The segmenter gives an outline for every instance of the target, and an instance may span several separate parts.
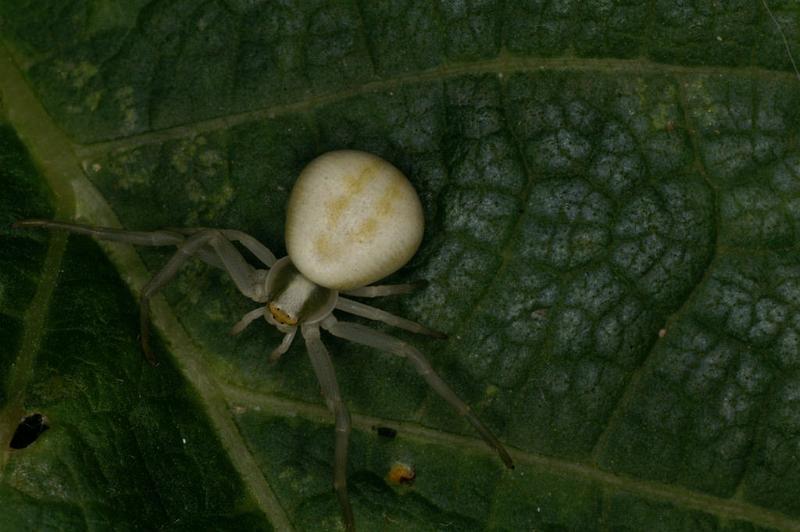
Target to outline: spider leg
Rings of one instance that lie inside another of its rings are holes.
[[[279,345],[271,352],[269,359],[270,363],[276,363],[284,353],[286,353],[290,347],[296,335],[297,329],[296,327],[292,327],[290,331],[285,334],[283,339]]]
[[[185,238],[180,231],[171,229],[151,231],[131,231],[106,227],[85,225],[54,221],[33,219],[19,221],[13,224],[13,228],[21,228],[40,227],[48,229],[66,230],[73,233],[91,236],[97,239],[144,246],[168,246],[172,245],[179,246],[184,242]],[[224,269],[223,265],[211,250],[203,249],[198,252],[198,257],[205,262],[214,267]]]
[[[347,296],[358,297],[365,297],[370,298],[406,294],[425,287],[428,281],[418,281],[410,283],[391,285],[379,285],[367,286],[341,292]]]
[[[13,224],[13,228],[41,227],[51,229],[59,229],[71,232],[95,237],[104,240],[123,242],[136,245],[155,246],[178,245],[184,241],[184,237],[174,231],[162,230],[145,232],[141,231],[133,231],[104,227],[83,225],[56,221],[32,219],[19,221]]]
[[[226,270],[242,294],[256,300],[257,294],[256,284],[263,278],[253,267],[249,265],[225,235],[225,231],[233,238],[246,241],[251,244],[258,241],[239,231],[205,229],[194,231],[161,230],[145,232],[141,231],[130,231],[105,227],[91,226],[45,220],[34,220],[17,221],[12,227],[19,228],[40,227],[50,229],[58,229],[94,237],[99,239],[146,246],[163,246],[174,245],[178,247],[177,252],[168,262],[145,286],[142,292],[140,306],[140,322],[142,347],[148,361],[153,365],[157,365],[157,361],[149,346],[149,299],[171,280],[188,258],[195,255],[208,264]],[[271,252],[262,246],[260,252],[262,260],[270,258]]]
[[[239,242],[264,264],[270,269],[277,259],[273,253],[265,246],[254,237],[246,233],[236,230],[224,229],[219,231],[230,240]]]
[[[416,333],[442,339],[448,338],[446,334],[426,327],[417,323],[394,315],[388,312],[382,310],[347,298],[339,297],[335,308],[342,311],[370,319],[383,322],[389,325]]]
[[[239,230],[225,229],[216,229],[231,241],[236,241],[240,243],[269,268],[277,261],[276,257],[269,249],[252,236]],[[185,235],[189,235],[210,229],[199,227],[193,228],[169,228],[169,231],[176,232]]]
[[[277,362],[283,354],[287,352],[291,345],[295,337],[297,331],[297,327],[284,327],[280,330],[285,333],[282,341],[271,353],[269,359],[271,363]],[[234,326],[230,332],[231,335],[238,335],[245,329],[255,320],[264,316],[267,311],[265,307],[260,307],[245,314]]]
[[[147,359],[152,365],[157,365],[157,361],[149,346],[149,327],[150,299],[172,279],[189,258],[198,253],[207,245],[215,251],[218,258],[240,291],[247,297],[252,297],[254,293],[253,282],[255,271],[244,259],[231,242],[226,239],[221,233],[215,230],[205,230],[194,233],[181,243],[176,253],[158,273],[147,283],[142,292],[140,303],[140,324],[142,348]]]
[[[234,282],[240,292],[248,298],[255,299],[255,291],[254,282],[256,270],[249,264],[235,247],[219,230],[209,229],[196,234],[199,235],[209,235],[208,239],[208,244],[212,247],[216,254],[222,261],[224,268]]]
[[[301,325],[301,331],[306,343],[311,363],[320,385],[328,407],[335,415],[336,436],[335,443],[334,488],[341,507],[346,530],[355,531],[354,517],[347,493],[346,476],[348,441],[351,425],[350,416],[346,407],[341,399],[333,365],[328,352],[321,340],[318,324],[305,324]]]
[[[437,374],[426,359],[417,349],[398,339],[383,333],[355,323],[340,322],[330,316],[322,322],[322,327],[336,336],[356,343],[365,345],[407,358],[434,391],[446,401],[461,415],[465,418],[482,437],[488,445],[494,448],[508,468],[514,468],[513,461],[501,443],[485,425],[472,413],[470,409]]]
[[[245,314],[233,327],[230,332],[231,335],[234,336],[239,334],[245,329],[255,320],[263,316],[266,310],[266,307],[260,307]]]

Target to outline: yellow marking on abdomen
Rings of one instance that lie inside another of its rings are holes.
[[[327,211],[327,218],[329,226],[336,226],[342,217],[350,202],[350,197],[346,196],[340,196],[331,200],[326,203]]]
[[[367,218],[359,224],[352,236],[355,241],[362,243],[372,238],[377,231],[378,223],[375,218]]]
[[[377,203],[376,208],[376,214],[378,218],[386,218],[390,216],[394,209],[393,205],[400,199],[401,191],[397,183],[395,182],[390,185]]]
[[[314,243],[314,249],[318,257],[324,261],[329,260],[339,255],[342,251],[332,244],[328,235],[323,234],[323,235],[318,236]]]

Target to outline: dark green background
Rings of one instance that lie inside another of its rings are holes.
[[[313,157],[330,149],[355,148],[379,154],[404,170],[421,195],[428,225],[419,254],[392,281],[427,279],[431,285],[414,295],[386,299],[379,306],[449,333],[447,342],[407,336],[513,451],[518,467],[511,473],[401,359],[325,337],[355,422],[348,473],[357,523],[364,530],[800,530],[800,84],[779,31],[760,1],[287,1],[0,1],[2,121],[0,145],[0,433],[10,432],[21,414],[41,412],[52,428],[26,450],[6,451],[0,465],[0,530],[271,529],[284,520],[302,531],[340,528],[338,506],[330,486],[334,433],[300,341],[272,368],[265,360],[281,335],[259,322],[234,339],[226,331],[255,304],[240,296],[226,276],[194,263],[164,292],[170,307],[157,307],[156,321],[179,320],[156,340],[162,367],[147,367],[139,352],[135,288],[143,281],[140,259],[79,237],[9,229],[11,221],[28,217],[73,217],[77,207],[87,224],[114,214],[127,229],[206,225],[242,229],[281,254],[285,202],[298,171]],[[768,1],[794,55],[800,55],[800,2]],[[414,465],[418,477],[411,487],[390,486],[384,479],[394,461]],[[169,250],[140,249],[138,255],[151,272],[167,261]],[[266,506],[257,492],[267,485],[279,504]],[[396,439],[380,437],[375,426],[397,427]]]

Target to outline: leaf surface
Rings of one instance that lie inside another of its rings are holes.
[[[362,530],[800,530],[800,83],[789,54],[800,54],[800,7],[794,2],[353,2],[79,1],[0,2],[1,51],[0,198],[0,440],[6,445],[23,416],[40,412],[51,427],[26,449],[4,450],[0,464],[0,529],[260,529],[335,530],[342,527],[332,488],[333,428],[300,340],[275,367],[266,362],[282,335],[259,321],[235,338],[229,328],[254,307],[223,274],[196,261],[187,266],[152,308],[161,367],[150,368],[139,354],[136,296],[172,250],[103,244],[62,233],[8,229],[15,220],[41,216],[135,229],[208,226],[243,229],[282,256],[285,207],[295,177],[311,158],[331,149],[352,148],[377,153],[403,170],[420,193],[427,222],[422,248],[389,282],[430,281],[423,291],[378,302],[380,307],[449,333],[446,342],[405,335],[510,448],[518,466],[512,473],[401,359],[325,336],[354,425],[347,478],[358,525]],[[413,466],[417,476],[409,486],[394,486],[386,477],[395,462]]]

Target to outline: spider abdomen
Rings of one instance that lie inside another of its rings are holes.
[[[288,254],[298,270],[311,281],[327,288],[344,290],[368,285],[389,275],[404,265],[415,253],[421,242],[424,224],[421,204],[414,188],[401,171],[380,157],[361,151],[341,150],[326,153],[310,162],[301,173],[292,191],[287,209],[286,242]]]

